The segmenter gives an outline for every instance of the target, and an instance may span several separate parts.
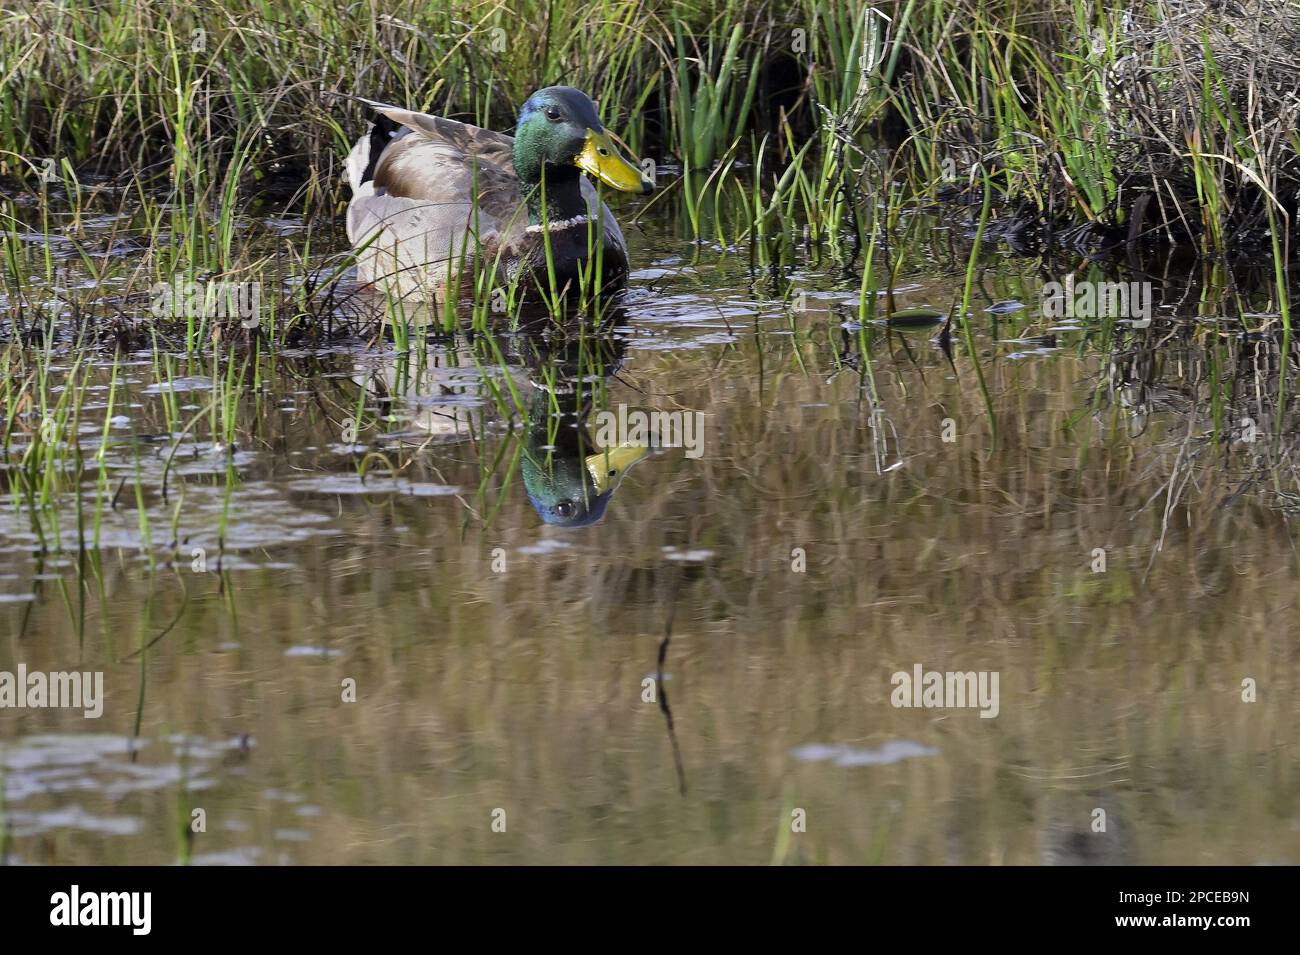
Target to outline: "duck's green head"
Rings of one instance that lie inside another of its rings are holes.
[[[539,184],[545,169],[548,183],[575,174],[575,170],[585,171],[614,189],[645,194],[653,191],[653,185],[616,145],[612,137],[599,121],[595,106],[587,95],[573,87],[555,86],[536,91],[526,102],[519,115],[514,142],[514,162],[517,174],[524,186]]]

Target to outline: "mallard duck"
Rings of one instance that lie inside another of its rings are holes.
[[[380,117],[350,153],[346,166],[353,195],[347,214],[348,236],[358,251],[359,277],[363,283],[380,283],[402,295],[418,290],[441,297],[449,280],[476,259],[495,270],[500,285],[530,275],[549,288],[545,249],[548,237],[557,289],[577,290],[579,271],[598,247],[588,240],[590,228],[599,228],[601,274],[599,287],[606,291],[621,285],[628,271],[627,244],[620,227],[584,172],[617,190],[647,194],[654,186],[615,145],[587,95],[572,87],[555,86],[536,91],[521,108],[514,137],[428,114],[370,102]]]

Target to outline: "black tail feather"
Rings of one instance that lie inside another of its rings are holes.
[[[376,166],[382,152],[395,138],[399,138],[400,132],[406,128],[384,115],[377,114],[370,130],[368,163],[361,178],[361,184],[373,180]]]

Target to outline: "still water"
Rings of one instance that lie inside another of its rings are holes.
[[[950,356],[931,339],[937,329],[856,325],[858,278],[800,262],[776,275],[650,216],[632,239],[634,272],[615,327],[577,350],[532,336],[433,338],[408,352],[362,337],[263,357],[237,403],[236,443],[215,447],[206,423],[178,436],[216,387],[211,360],[141,350],[122,358],[110,410],[111,352],[83,368],[84,527],[105,480],[97,547],[79,553],[76,499],[59,502],[42,550],[27,508],[11,495],[0,512],[0,670],[103,672],[103,716],[53,708],[0,710],[3,851],[11,863],[533,863],[1244,864],[1300,862],[1295,547],[1292,418],[1276,422],[1277,340],[1238,334],[1205,274],[1159,273],[1153,327],[1043,315],[1040,286],[1074,269],[988,249],[971,304],[974,351],[957,335]],[[661,446],[596,484],[572,412],[587,406],[691,413],[691,446]],[[897,306],[959,302],[965,262],[956,230],[937,225],[899,270]],[[896,672],[996,673],[997,710],[894,705]],[[92,458],[107,432],[103,471]]]

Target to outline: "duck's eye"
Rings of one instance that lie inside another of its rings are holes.
[[[559,109],[553,106],[547,106],[544,112],[549,121],[557,121],[562,117]]]
[[[564,499],[557,502],[555,509],[557,514],[563,519],[567,519],[573,516],[576,512],[577,506],[574,501],[568,499]]]

